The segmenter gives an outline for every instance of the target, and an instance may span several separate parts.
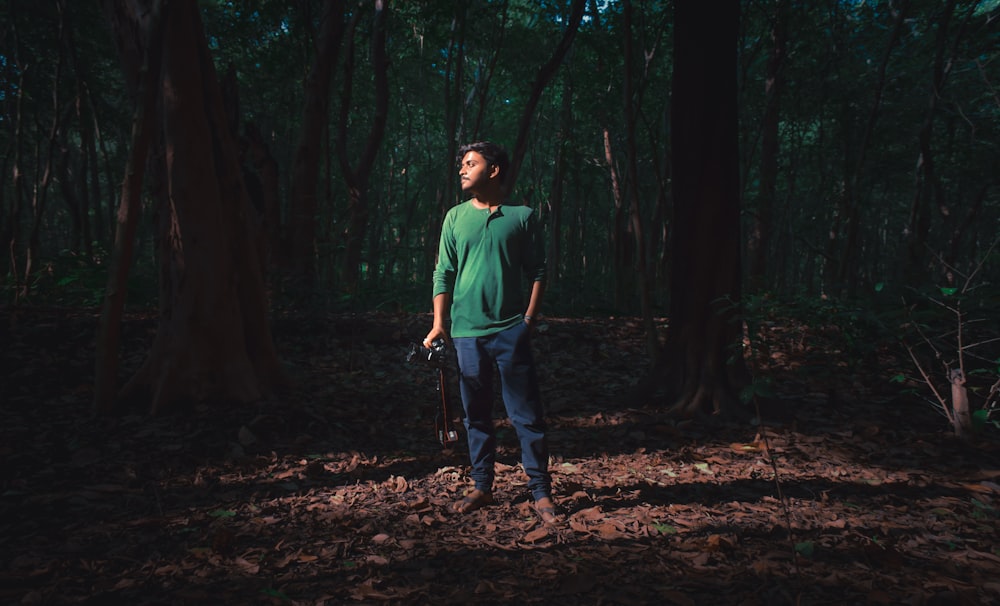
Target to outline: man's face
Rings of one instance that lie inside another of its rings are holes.
[[[488,164],[484,158],[479,152],[470,151],[465,154],[460,164],[459,172],[461,187],[462,191],[475,191],[482,188],[499,169]]]

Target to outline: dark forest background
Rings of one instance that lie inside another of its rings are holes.
[[[1000,0],[4,0],[0,5],[0,448],[0,602],[27,604],[760,604],[985,604],[1000,597],[1000,235]],[[504,143],[513,156],[511,201],[538,209],[547,233],[549,284],[541,321],[532,335],[549,426],[554,495],[566,523],[543,525],[530,506],[512,427],[498,407],[496,503],[467,516],[451,509],[469,485],[463,441],[445,448],[434,438],[444,403],[459,417],[455,372],[405,361],[409,347],[430,329],[430,282],[442,217],[459,199],[456,146],[482,138]]]
[[[270,332],[246,328],[284,310],[427,312],[439,222],[458,198],[453,157],[461,142],[490,138],[508,146],[515,160],[512,200],[538,209],[547,228],[550,274],[546,311],[553,316],[631,315],[647,317],[651,357],[657,359],[658,325],[695,286],[718,278],[700,260],[734,239],[724,220],[685,224],[679,209],[699,207],[710,183],[679,201],[675,171],[699,140],[714,147],[711,115],[691,134],[677,135],[701,100],[679,113],[671,100],[691,88],[675,79],[676,3],[651,1],[199,2],[12,0],[3,4],[0,44],[0,234],[6,252],[0,284],[6,306],[105,307],[101,346],[116,351],[116,335],[108,333],[123,308],[202,318],[227,314],[225,300],[236,298],[242,328],[219,329],[219,339],[242,333],[254,372],[265,386],[282,382],[269,357]],[[735,59],[698,72],[708,83],[733,83],[738,126],[737,183],[725,196],[739,215],[738,277],[721,288],[751,332],[775,314],[828,321],[862,351],[877,333],[909,336],[918,344],[996,322],[1000,199],[1000,8],[995,0],[793,1],[735,1],[687,29],[694,54],[735,48]],[[697,244],[676,247],[678,234],[689,235]],[[995,359],[982,353],[987,372],[997,373]],[[160,334],[186,330],[162,321]],[[232,277],[229,291],[210,284]],[[739,19],[730,37],[726,14]],[[247,284],[266,294],[261,305]]]

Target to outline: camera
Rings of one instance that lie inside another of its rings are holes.
[[[443,368],[446,364],[446,341],[441,338],[432,340],[430,347],[425,347],[419,344],[411,344],[411,348],[406,357],[407,362],[419,362],[437,368]]]

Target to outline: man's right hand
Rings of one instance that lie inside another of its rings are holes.
[[[451,340],[445,329],[446,320],[448,311],[451,305],[451,294],[446,292],[437,294],[433,299],[434,317],[433,327],[424,339],[423,344],[424,347],[430,347],[433,340],[439,338],[443,338],[447,341]]]
[[[433,327],[423,341],[422,345],[429,348],[434,340],[440,338],[444,338],[447,342],[448,336],[446,332],[443,327]]]

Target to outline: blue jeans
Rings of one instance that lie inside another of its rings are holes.
[[[489,492],[493,486],[496,440],[492,412],[494,400],[493,377],[493,364],[497,365],[501,382],[502,396],[508,416],[520,441],[522,464],[529,479],[528,486],[535,500],[549,496],[551,492],[551,480],[548,470],[548,450],[545,432],[546,428],[537,377],[530,345],[530,332],[527,324],[522,322],[501,332],[483,337],[454,338],[460,373],[460,388],[465,414],[465,424],[472,468],[471,475],[477,489]]]

